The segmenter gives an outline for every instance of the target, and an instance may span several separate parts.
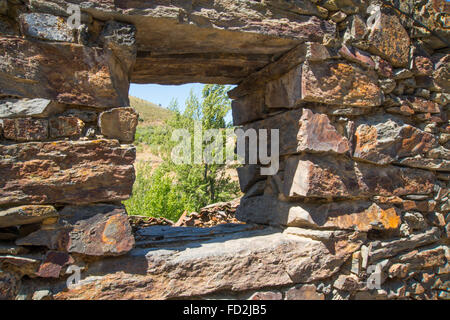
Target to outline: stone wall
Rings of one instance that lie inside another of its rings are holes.
[[[237,218],[245,222],[284,227],[289,234],[316,236],[343,230],[355,230],[365,238],[361,246],[353,251],[352,257],[340,270],[325,296],[337,298],[448,298],[449,216],[449,122],[448,29],[439,28],[439,11],[445,12],[444,2],[432,1],[420,4],[406,1],[400,6],[402,14],[387,5],[382,6],[380,20],[372,26],[367,24],[368,17],[361,6],[334,8],[331,3],[339,5],[344,2],[326,1],[331,11],[329,18],[336,22],[339,36],[327,42],[310,42],[299,45],[282,58],[253,74],[232,91],[234,123],[248,129],[280,129],[281,170],[274,176],[260,176],[260,165],[248,165],[238,169],[242,191],[246,193],[237,212]],[[370,265],[380,265],[382,286],[377,290],[368,290],[367,280],[370,273]],[[422,21],[423,25],[413,24],[413,19]]]
[[[132,249],[135,243],[127,215],[121,201],[130,197],[135,177],[134,166],[136,152],[132,144],[139,116],[129,105],[128,94],[130,74],[136,58],[135,26],[112,21],[105,22],[93,20],[89,15],[82,15],[83,26],[76,30],[70,29],[64,16],[34,8],[43,2],[33,1],[26,5],[16,1],[1,1],[0,29],[0,92],[0,298],[17,298],[40,299],[46,296],[42,290],[27,289],[26,280],[50,282],[63,276],[68,265],[82,265],[87,257],[121,255]]]
[[[2,1],[0,10],[0,297],[10,299],[165,299],[178,298],[323,299],[449,299],[449,189],[450,137],[449,114],[450,80],[448,4],[441,0],[379,2],[381,15],[374,25],[368,22],[370,1],[355,0],[295,1],[74,1]],[[156,226],[132,230],[121,202],[130,196],[134,179],[135,150],[132,144],[138,116],[128,103],[129,82],[175,84],[198,81],[239,85],[231,91],[234,124],[245,129],[280,129],[280,171],[274,176],[260,176],[260,164],[244,166],[238,170],[243,197],[236,215],[245,225],[226,225],[205,229]],[[76,30],[68,27],[67,3],[81,6],[81,24]],[[65,286],[73,265],[81,267],[82,281],[70,290]],[[381,282],[374,289],[368,278]]]

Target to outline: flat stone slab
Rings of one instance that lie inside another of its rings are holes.
[[[306,227],[316,229],[320,229],[351,230],[356,229],[360,231],[368,231],[375,227],[379,230],[396,230],[400,225],[401,219],[397,208],[391,205],[378,205],[372,202],[363,200],[357,201],[341,201],[324,204],[287,202],[281,201],[272,196],[266,195],[244,198],[236,213],[236,215],[239,220],[251,223],[259,223],[277,226],[300,227]]]
[[[39,97],[63,103],[103,107],[117,107],[129,105],[128,92],[129,86],[128,75],[123,72],[119,61],[102,49],[85,46],[71,43],[31,41],[20,38],[10,38],[0,37],[0,94],[28,98]]]
[[[53,250],[59,250],[63,252],[76,253],[91,256],[115,256],[125,254],[133,248],[135,242],[124,206],[119,206],[108,204],[97,204],[99,205],[75,206],[67,206],[59,212],[59,218],[58,222],[44,228],[42,228],[16,241],[16,245],[23,245],[24,247],[43,246]]]
[[[8,145],[0,145],[0,204],[52,204],[56,203],[75,204],[82,204],[109,201],[120,201],[128,199],[131,193],[135,177],[133,163],[135,159],[135,147],[122,145],[116,140],[103,140],[79,141],[39,142]]]
[[[219,237],[226,236],[238,232],[242,232],[261,229],[261,228],[254,225],[242,224],[224,224],[209,228],[187,227],[157,226],[153,226],[138,230],[136,236],[137,241],[136,245],[140,247],[162,247],[170,245],[180,245],[187,242],[198,241],[204,241]]]
[[[153,226],[138,231],[138,236],[147,238],[146,243],[138,242],[147,246],[154,245],[158,248],[145,248],[137,247],[126,256],[99,261],[91,265],[86,273],[82,273],[82,280],[79,285],[70,290],[58,293],[56,299],[164,299],[178,297],[193,297],[207,294],[222,290],[240,291],[273,286],[279,286],[301,282],[307,283],[328,277],[338,271],[340,265],[350,257],[352,253],[360,247],[360,240],[355,233],[346,232],[333,236],[327,244],[307,237],[283,233],[281,229],[251,225],[222,225],[204,229]]]
[[[12,226],[30,224],[37,223],[41,222],[46,219],[59,217],[56,209],[52,206],[42,206],[30,205],[28,206],[24,206],[12,208],[5,210],[0,210],[0,228],[10,227]]]
[[[253,1],[225,0],[204,2],[190,1],[67,1],[57,0],[55,1],[35,1],[31,6],[37,10],[48,11],[57,16],[65,13],[68,2],[80,5],[83,11],[102,21],[114,20],[134,24],[137,30],[136,39],[138,51],[137,58],[131,78],[132,82],[137,83],[177,84],[195,82],[225,84],[236,84],[302,42],[312,41],[321,43],[325,37],[333,37],[336,31],[335,22],[321,20],[327,14],[310,0],[290,2],[276,0],[266,1]]]
[[[49,116],[55,113],[60,112],[64,110],[64,105],[45,99],[16,99],[9,98],[5,99],[0,99],[0,118],[6,118],[29,117],[44,118]]]

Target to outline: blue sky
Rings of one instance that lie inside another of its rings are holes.
[[[203,86],[203,84],[197,83],[192,84],[178,85],[166,85],[146,84],[142,85],[136,84],[131,84],[129,94],[136,97],[155,103],[164,107],[168,107],[172,99],[175,98],[177,99],[180,107],[183,107],[185,102],[189,95],[191,89],[193,89],[195,94],[200,97]]]
[[[185,101],[189,96],[191,88],[200,99],[201,94],[204,84],[198,83],[190,83],[192,84],[178,85],[166,85],[146,84],[142,85],[136,84],[131,84],[129,92],[130,95],[152,102],[163,107],[168,107],[173,98],[177,99],[179,107],[183,110]],[[227,122],[231,122],[231,112],[227,115],[226,120]]]

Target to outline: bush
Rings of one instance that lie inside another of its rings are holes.
[[[150,151],[154,154],[159,156],[168,154],[170,150],[170,146],[166,143],[170,139],[172,130],[169,126],[165,125],[161,125],[159,126],[152,126],[138,127],[136,131],[135,140],[135,144],[138,151],[142,151],[143,147],[146,146],[150,147]]]
[[[175,221],[179,218],[185,209],[183,196],[179,191],[171,176],[167,173],[164,167],[157,168],[153,173],[150,164],[141,163],[137,167],[137,174],[136,181],[133,188],[133,194],[131,198],[124,202],[129,215],[141,215],[157,217],[163,217]]]
[[[192,92],[186,103],[184,111],[180,111],[175,100],[171,105],[172,116],[166,120],[163,126],[148,126],[138,128],[136,135],[136,145],[140,151],[144,145],[149,146],[152,153],[159,156],[165,161],[154,172],[149,164],[140,164],[137,168],[137,179],[133,191],[132,199],[124,202],[130,215],[161,216],[176,221],[185,210],[196,211],[212,203],[231,200],[239,194],[239,188],[237,183],[232,181],[225,173],[226,168],[225,164],[176,164],[172,162],[170,157],[172,149],[177,143],[171,139],[173,130],[178,129],[186,129],[193,134],[195,121],[201,122],[203,130],[212,129],[224,129],[231,126],[224,120],[231,107],[231,102],[227,95],[228,87],[217,85],[205,85],[202,94],[202,100],[198,99]],[[206,147],[205,142],[202,149]],[[225,143],[225,134],[223,138]]]

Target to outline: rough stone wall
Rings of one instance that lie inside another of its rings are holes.
[[[367,25],[369,1],[351,0],[298,1],[108,1],[68,1],[82,7],[81,25],[76,31],[67,27],[67,1],[0,1],[0,295],[3,299],[161,299],[180,298],[321,299],[449,299],[449,160],[450,136],[448,101],[450,92],[448,6],[445,1],[392,1],[401,12],[383,2],[380,19],[373,26]],[[127,100],[129,82],[172,84],[197,81],[239,84],[232,92],[234,124],[247,129],[280,129],[280,171],[274,176],[260,176],[260,165],[247,165],[238,170],[243,196],[236,216],[248,224],[199,229],[156,226],[132,231],[120,201],[129,198],[133,184],[135,151],[131,144],[138,118]],[[66,290],[67,268],[72,265],[81,266],[83,279],[76,287]],[[381,287],[373,289],[367,281],[376,265]]]
[[[87,15],[82,16],[83,25],[77,30],[69,29],[66,17],[31,9],[33,4],[25,5],[18,1],[1,1],[0,24],[0,256],[0,298],[12,299],[17,298],[40,299],[49,296],[45,290],[35,292],[23,285],[28,278],[44,281],[65,277],[64,272],[70,264],[82,265],[86,257],[93,257],[124,254],[133,248],[134,241],[126,212],[120,202],[129,198],[135,178],[134,163],[136,152],[132,144],[138,119],[137,113],[129,106],[128,96],[129,80],[136,54],[135,27],[124,23],[95,21]]]
[[[330,289],[335,298],[448,298],[449,218],[449,110],[449,73],[448,29],[443,28],[447,3],[437,1],[421,2],[403,1],[399,7],[407,16],[386,5],[382,6],[380,21],[371,26],[366,23],[369,17],[361,7],[340,6],[343,2],[327,1],[331,19],[336,22],[339,36],[326,43],[311,42],[299,45],[282,58],[250,76],[231,92],[234,122],[246,129],[280,129],[281,170],[274,176],[260,176],[260,165],[248,165],[238,169],[242,191],[246,193],[237,212],[237,218],[247,222],[287,227],[291,234],[315,233],[357,230],[366,236],[362,246],[353,252],[351,262],[341,268]],[[380,265],[382,287],[374,291],[368,291],[367,279],[370,274],[370,265]],[[414,19],[424,24],[413,23]]]

